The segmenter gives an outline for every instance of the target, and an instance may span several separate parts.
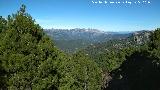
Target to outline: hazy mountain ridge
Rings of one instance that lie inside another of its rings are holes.
[[[56,45],[62,50],[66,52],[76,52],[74,51],[79,50],[87,47],[87,46],[99,43],[107,43],[105,42],[112,40],[110,41],[115,40],[121,40],[118,42],[125,42],[126,40],[128,40],[126,41],[130,40],[125,38],[134,37],[131,39],[135,40],[135,38],[137,43],[142,43],[143,37],[145,32],[151,32],[149,31],[138,31],[131,33],[112,32],[107,32],[101,31],[97,29],[81,29],[77,28],[75,29],[45,29],[45,33],[46,33],[54,40]],[[145,41],[144,39],[143,43]],[[149,38],[148,36],[147,38]]]
[[[131,34],[131,36],[127,37],[127,38],[110,41],[112,42],[116,41],[118,42],[113,43],[113,46],[117,46],[119,45],[117,44],[121,44],[118,46],[122,46],[122,47],[125,46],[136,46],[143,45],[149,42],[151,40],[149,39],[152,32],[153,31],[142,30],[144,31],[136,31]],[[116,47],[118,48],[120,47]]]
[[[93,40],[97,41],[97,38],[99,41],[98,37],[101,36],[102,38],[103,34],[105,36],[109,34],[107,33],[105,33],[101,31],[94,29],[46,29],[45,32],[46,30],[47,34],[53,37],[54,37],[55,40],[69,40],[84,39],[89,39],[95,41]]]
[[[142,30],[144,31],[139,31],[133,32],[130,36],[126,38],[122,38],[110,40],[105,42],[99,43],[97,43],[93,45],[91,45],[84,49],[84,50],[86,53],[92,55],[90,56],[95,56],[95,54],[102,53],[107,52],[105,51],[109,52],[113,50],[115,51],[116,50],[120,50],[127,47],[136,47],[146,44],[150,41],[150,36],[153,31],[152,31]]]

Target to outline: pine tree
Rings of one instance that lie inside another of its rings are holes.
[[[74,89],[79,90],[100,90],[101,88],[102,83],[101,79],[102,81],[101,75],[102,77],[102,70],[98,67],[96,63],[91,60],[90,59],[87,55],[81,52],[74,54],[71,59],[65,62],[61,68],[63,68],[62,75],[63,75],[61,79],[60,78],[61,85],[60,83],[60,88],[58,89],[63,90],[76,90]]]
[[[9,15],[7,19],[7,20],[0,18],[0,31],[2,31],[0,41],[0,59],[2,63],[1,67],[2,66],[6,72],[7,79],[6,81],[7,85],[7,89],[15,90],[19,90],[30,89],[28,90],[35,89],[40,89],[38,90],[45,89],[57,89],[58,87],[58,83],[59,73],[57,69],[59,65],[58,64],[62,61],[64,54],[54,47],[54,45],[51,39],[50,39],[43,33],[43,29],[37,24],[35,24],[35,22],[29,14],[25,12],[25,7],[23,4],[19,11],[15,14]]]
[[[74,55],[70,57],[65,54],[55,47],[55,46],[52,40],[44,33],[42,28],[37,24],[36,23],[28,13],[27,14],[25,9],[26,9],[25,5],[22,5],[19,11],[15,14],[9,15],[6,21],[4,18],[0,17],[0,50],[0,78],[1,80],[0,85],[2,89],[13,90],[69,90],[100,90],[101,88],[102,72],[101,68],[99,68],[95,62],[91,60],[88,56],[81,52]]]

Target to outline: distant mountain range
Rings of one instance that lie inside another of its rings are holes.
[[[131,47],[132,48],[141,46],[149,42],[150,40],[149,38],[152,32],[153,31],[148,31],[142,30],[144,31],[137,31],[132,33],[129,37],[123,39],[119,38],[121,39],[115,39],[107,41],[108,42],[97,43],[93,45],[89,45],[88,47],[83,49],[82,51],[83,51],[87,54],[92,57],[95,57],[100,54],[107,52],[116,51],[120,51],[125,48]]]
[[[95,29],[81,29],[77,28],[75,29],[45,29],[45,33],[51,37],[54,41],[57,47],[66,52],[71,53],[75,52],[76,51],[87,47],[87,46],[99,43],[104,43],[108,41],[115,40],[120,40],[125,39],[134,35],[137,35],[137,37],[134,38],[138,40],[136,41],[140,43],[141,40],[139,39],[142,37],[138,37],[138,35],[141,33],[146,32],[148,31],[141,31],[132,33],[128,33],[112,32],[106,32]],[[137,34],[138,32],[139,34]]]

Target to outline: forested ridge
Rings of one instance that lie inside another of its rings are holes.
[[[125,46],[118,50],[112,47],[108,50],[104,51],[100,54],[92,54],[97,52],[93,51],[87,51],[81,50],[71,55],[69,55],[58,49],[55,45],[54,41],[48,36],[44,32],[43,28],[41,28],[31,16],[30,14],[26,13],[26,8],[23,4],[18,11],[14,14],[10,15],[6,18],[0,17],[0,89],[3,90],[160,90],[159,82],[160,80],[160,28],[156,29],[150,36],[150,41],[142,45],[138,46],[133,45]],[[91,52],[91,54],[87,53]]]
[[[54,41],[56,46],[61,50],[62,50],[66,53],[72,54],[80,50],[85,48],[90,45],[94,45],[94,44],[106,42],[110,40],[118,39],[119,40],[123,38],[126,38],[132,34],[129,33],[125,34],[124,32],[123,34],[116,32],[110,32],[102,31],[97,29],[93,29],[87,28],[89,29],[81,28],[83,29],[79,28],[74,28],[76,29],[44,29],[44,32]]]

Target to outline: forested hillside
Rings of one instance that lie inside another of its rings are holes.
[[[0,89],[3,90],[160,90],[159,82],[160,78],[160,27],[153,32],[137,33],[131,37],[126,39],[108,41],[107,43],[100,43],[92,45],[85,49],[79,51],[73,54],[68,55],[55,46],[55,41],[49,37],[45,32],[43,28],[39,25],[37,23],[26,11],[25,5],[22,5],[20,9],[17,12],[10,15],[6,18],[0,16],[0,81]]]
[[[7,19],[0,17],[0,73],[0,77],[1,81],[0,84],[0,88],[3,90],[59,90],[81,90],[85,89],[94,90],[100,90],[101,88],[101,74],[102,70],[95,63],[82,53],[76,54],[72,56],[68,56],[66,55],[55,47],[54,43],[48,36],[44,34],[43,29],[37,24],[35,24],[35,22],[29,14],[25,12],[25,7],[23,4],[19,11],[15,14],[9,15]]]
[[[106,32],[95,29],[83,29],[77,28],[75,29],[45,29],[45,33],[50,36],[53,41],[54,39],[55,44],[59,49],[64,51],[64,52],[73,54],[74,53],[80,50],[85,48],[90,45],[94,45],[93,44],[106,42],[110,40],[119,39],[117,40],[122,39],[129,37],[132,34],[128,33],[125,33],[121,34],[123,33],[113,32]]]

